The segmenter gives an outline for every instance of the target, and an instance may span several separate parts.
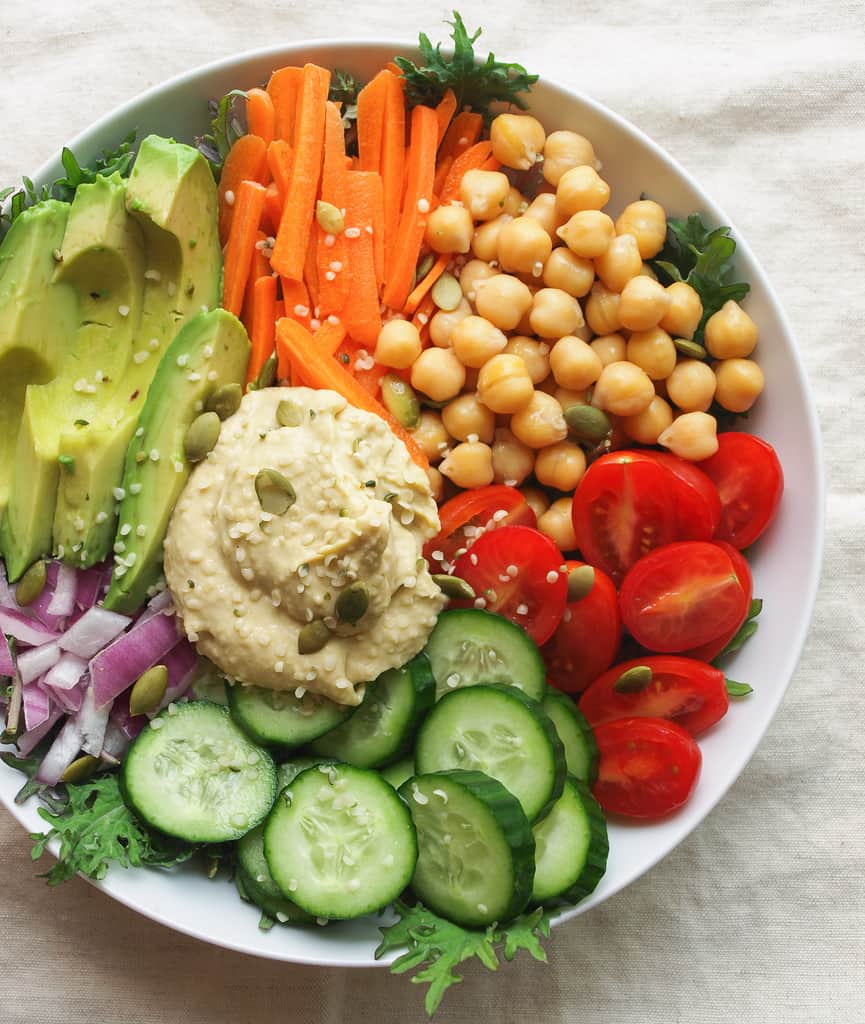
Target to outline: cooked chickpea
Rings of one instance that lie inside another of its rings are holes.
[[[692,339],[703,313],[703,307],[698,293],[684,281],[678,281],[669,285],[666,290],[670,298],[670,304],[659,325],[672,336],[681,338]]]
[[[505,352],[520,357],[525,364],[531,380],[534,385],[538,385],[550,375],[550,346],[545,342],[540,342],[532,338],[522,335],[513,335],[508,341]]]
[[[564,411],[575,405],[584,405],[588,404],[587,398],[588,390],[584,389],[577,390],[560,387],[556,387],[552,393]]]
[[[503,226],[498,236],[498,259],[502,269],[530,274],[537,278],[541,276],[544,264],[552,250],[552,241],[539,221],[524,214],[515,218]]]
[[[527,504],[538,519],[550,506],[550,499],[546,492],[537,487],[524,487],[520,490]]]
[[[563,497],[552,503],[547,510],[537,517],[537,527],[541,532],[550,538],[563,553],[571,552],[578,546],[572,520],[572,497]]]
[[[464,366],[478,368],[482,366],[493,356],[504,350],[507,344],[507,339],[503,332],[481,316],[472,315],[460,321],[454,328],[451,339],[453,352]]]
[[[586,211],[600,211],[610,199],[610,187],[597,173],[592,166],[579,165],[565,172],[558,182],[556,192],[556,208],[563,218],[568,218],[579,212]]]
[[[503,172],[478,169],[471,169],[464,174],[460,184],[460,199],[473,220],[490,220],[500,215],[511,186],[510,182]]]
[[[662,397],[655,395],[647,408],[640,413],[632,416],[622,418],[620,422],[624,431],[628,438],[641,444],[652,445],[656,444],[660,434],[673,423],[673,413],[671,407]]]
[[[557,212],[555,195],[551,193],[540,193],[532,201],[524,211],[525,215],[536,219],[545,229],[553,243],[558,242],[557,229],[567,220]]]
[[[529,200],[514,186],[512,186],[505,200],[502,212],[514,217],[524,213],[529,204]]]
[[[657,440],[658,444],[668,449],[681,458],[691,461],[701,461],[714,455],[718,449],[716,418],[706,412],[685,412],[676,418],[671,425],[660,434]]]
[[[425,231],[425,241],[434,252],[447,254],[456,253],[467,253],[470,247],[474,230],[474,226],[470,212],[462,206],[448,204],[435,208],[428,216]]]
[[[666,214],[662,206],[651,200],[641,200],[627,205],[616,221],[615,227],[618,234],[629,234],[634,236],[637,242],[641,258],[648,259],[657,255],[663,247],[667,232]]]
[[[603,366],[626,360],[627,344],[623,336],[616,332],[596,337],[590,342],[590,346],[600,359]]]
[[[557,232],[558,235],[575,255],[588,259],[594,259],[604,254],[615,235],[614,222],[605,214],[596,210],[584,210],[574,214]]]
[[[598,277],[609,290],[620,293],[631,279],[640,275],[643,266],[634,236],[627,234],[615,236],[605,253],[593,262]]]
[[[465,393],[453,399],[441,411],[443,425],[450,435],[460,441],[481,441],[491,444],[495,429],[495,416],[492,410],[480,404],[476,393]]]
[[[575,167],[586,165],[596,170],[600,168],[591,142],[583,136],[575,132],[565,130],[553,131],[547,138],[544,147],[543,176],[551,185],[556,186],[565,172]]]
[[[504,166],[518,170],[529,170],[537,161],[539,156],[543,153],[546,136],[543,126],[537,119],[529,115],[505,113],[496,117],[492,122],[490,129],[490,138],[494,157]]]
[[[584,308],[585,318],[590,328],[598,335],[608,335],[617,332],[622,326],[619,314],[621,299],[620,294],[609,290],[602,282],[596,280],[586,300]]]
[[[451,348],[430,347],[421,352],[411,369],[411,385],[434,401],[447,401],[460,393],[465,382],[465,367]]]
[[[421,353],[422,347],[419,331],[416,326],[407,320],[396,318],[385,323],[380,330],[376,344],[374,355],[376,362],[392,368],[404,369],[412,365]]]
[[[433,499],[438,503],[442,500],[444,488],[444,478],[437,468],[430,466],[427,470],[427,474]]]
[[[496,275],[499,271],[482,259],[472,259],[463,266],[459,274],[459,281],[465,297],[472,303],[476,298],[476,287],[479,281],[485,280]]]
[[[651,379],[638,366],[625,360],[612,363],[604,368],[594,388],[592,402],[595,407],[618,416],[633,416],[645,410],[656,395]]]
[[[443,348],[450,347],[453,330],[457,323],[472,314],[472,308],[467,299],[463,298],[455,309],[450,311],[441,310],[435,313],[429,322],[429,333],[430,339],[435,346]]]
[[[503,414],[514,413],[525,407],[531,401],[534,390],[526,363],[518,355],[503,353],[494,356],[481,368],[478,379],[478,399],[493,413]]]
[[[528,311],[533,307],[533,296],[528,286],[514,276],[506,274],[499,274],[477,284],[475,304],[479,314],[501,330],[513,330]]]
[[[515,487],[520,485],[532,472],[535,464],[535,452],[518,440],[509,429],[501,427],[496,429],[494,442],[492,446],[492,457],[495,482]]]
[[[763,372],[757,363],[749,359],[731,358],[715,364],[713,368],[716,380],[715,398],[722,407],[732,412],[739,413],[747,411],[754,403],[764,389],[765,381]]]
[[[658,279],[657,275],[653,268],[649,264],[644,262],[641,267],[640,274],[641,276],[645,276],[655,281],[659,280]]]
[[[421,411],[419,423],[411,432],[413,438],[427,458],[431,463],[440,461],[449,442],[449,436],[443,424],[441,416],[437,412],[425,409]]]
[[[567,428],[561,407],[553,396],[542,391],[535,391],[529,403],[511,417],[510,429],[518,439],[531,448],[538,449],[565,439],[567,435]]]
[[[583,451],[578,445],[566,440],[545,448],[538,452],[534,470],[537,480],[542,484],[560,491],[572,491],[583,477],[586,469],[586,459]]]
[[[707,320],[705,328],[705,345],[710,354],[716,359],[747,358],[753,351],[757,343],[758,335],[757,326],[750,316],[733,300],[729,300],[721,308]]]
[[[677,360],[677,351],[669,334],[660,327],[654,327],[646,331],[632,333],[627,343],[626,356],[627,360],[640,367],[653,381],[666,379],[673,371]]]
[[[683,412],[707,411],[712,403],[716,385],[715,375],[710,367],[702,361],[694,359],[681,359],[666,380],[667,393],[671,401]]]
[[[646,331],[658,324],[668,309],[671,300],[663,286],[649,278],[642,275],[629,280],[622,291],[618,311],[618,315],[622,326],[631,331]]]
[[[543,338],[558,338],[570,334],[584,323],[582,309],[575,298],[563,290],[554,288],[542,288],[534,296],[529,318],[532,332]]]
[[[591,261],[577,256],[563,245],[553,249],[544,266],[543,281],[546,286],[561,289],[578,298],[588,295],[595,278],[594,266]]]
[[[553,347],[550,353],[550,366],[556,382],[560,387],[578,391],[584,390],[596,382],[601,375],[604,365],[598,354],[588,343],[574,336],[567,335],[560,338]]]
[[[494,476],[491,446],[480,442],[465,442],[454,447],[439,466],[440,472],[459,487],[467,489],[487,486],[493,482]]]
[[[508,214],[502,214],[492,220],[481,223],[474,232],[471,244],[471,249],[474,256],[481,260],[489,262],[497,260],[498,252],[498,239],[502,226],[514,218]]]

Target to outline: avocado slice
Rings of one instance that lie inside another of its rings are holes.
[[[10,578],[17,579],[33,561],[51,551],[52,527],[61,471],[62,437],[67,430],[84,433],[125,368],[141,315],[144,266],[143,236],[137,224],[127,216],[125,184],[117,173],[80,186],[71,204],[60,251],[61,261],[55,264],[54,284],[68,286],[78,297],[77,325],[66,335],[66,351],[58,373],[48,384],[28,384],[14,458],[8,507],[0,536]],[[64,470],[75,468],[65,460]]]
[[[163,541],[173,507],[192,469],[184,454],[184,439],[190,424],[203,409],[209,395],[224,384],[244,382],[250,347],[244,327],[233,315],[222,309],[197,314],[182,328],[161,359],[126,455],[119,508],[119,526],[114,547],[116,564],[103,606],[111,610],[133,612],[142,605],[161,574]]]
[[[68,204],[50,200],[24,211],[13,224],[0,245],[0,521],[4,515],[8,499],[15,451],[27,385],[33,382],[44,383],[56,376],[65,351],[78,323],[78,306],[76,292],[68,285],[55,283],[54,276],[70,209]]]
[[[156,136],[147,136],[141,144],[126,190],[126,208],[144,235],[145,249],[144,296],[140,323],[126,368],[116,381],[109,400],[103,403],[85,431],[70,429],[60,439],[60,453],[69,472],[61,473],[53,525],[55,551],[74,565],[89,566],[109,555],[115,531],[117,491],[123,474],[124,458],[162,355],[182,325],[203,309],[217,307],[221,290],[222,253],[217,231],[217,192],[209,166],[201,154],[192,147]]]

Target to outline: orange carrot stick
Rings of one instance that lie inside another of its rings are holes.
[[[274,124],[274,138],[281,139],[293,145],[294,139],[297,101],[302,79],[302,69],[298,67],[286,67],[273,72],[267,86],[267,91],[273,103],[275,115]]]
[[[445,181],[439,197],[441,205],[459,198],[460,186],[463,176],[468,170],[481,168],[492,155],[492,149],[490,141],[483,141],[475,144],[456,157]]]
[[[351,405],[377,415],[389,425],[397,437],[404,442],[413,460],[425,470],[429,467],[428,461],[412,437],[384,407],[371,396],[339,362],[319,351],[310,333],[290,319],[284,318],[277,323],[277,351],[291,362],[303,383],[309,387],[333,390],[342,395]]]
[[[224,256],[223,307],[237,316],[240,314],[255,247],[264,204],[265,188],[258,182],[243,180],[236,190],[232,221]]]
[[[287,193],[271,262],[273,267],[281,276],[298,281],[302,279],[307,246],[309,241],[322,165],[325,129],[325,113],[331,72],[312,64],[304,66],[299,100],[295,151],[290,185]]]
[[[380,175],[367,172],[355,172],[362,176],[354,179],[364,196],[363,202],[371,211],[370,232],[365,223],[361,229],[372,236],[373,244],[374,263],[377,287],[380,290],[384,280],[385,258],[384,201],[382,180]]]
[[[268,258],[264,255],[264,245],[267,237],[264,231],[260,230],[256,234],[256,240],[254,248],[240,317],[249,334],[251,334],[254,299],[254,289],[255,283],[259,277],[270,274],[270,267]]]
[[[449,154],[443,157],[440,156],[436,169],[434,181],[434,193],[438,198],[441,193],[448,175],[452,167],[455,158]]]
[[[423,341],[425,341],[428,334],[428,324],[430,319],[434,314],[437,308],[430,295],[428,294],[424,298],[415,312],[412,318],[412,322],[418,330],[421,335]]]
[[[250,332],[251,352],[247,372],[247,384],[256,378],[267,360],[273,354],[275,338],[275,312],[277,288],[276,278],[269,274],[257,278],[254,284],[252,327]]]
[[[437,146],[440,146],[444,138],[450,123],[456,110],[457,102],[456,97],[452,89],[448,89],[435,109],[438,121],[438,131]]]
[[[275,182],[271,182],[266,191],[264,210],[264,224],[267,229],[269,234],[275,236],[281,218],[282,204],[278,187]]]
[[[421,281],[416,285],[406,301],[403,310],[406,314],[413,314],[432,287],[445,270],[451,258],[451,254],[441,254]]]
[[[383,133],[389,72],[381,71],[359,92],[357,106],[357,124],[359,169],[363,171],[379,171],[381,166]]]
[[[385,115],[382,140],[381,172],[383,188],[385,264],[385,277],[388,273],[390,261],[395,249],[402,201],[405,158],[405,104],[401,79],[391,74],[386,80]]]
[[[346,303],[349,292],[349,247],[344,232],[330,233],[316,223],[314,231],[317,241],[317,262],[320,317],[340,313]],[[348,172],[345,162],[345,133],[338,107],[332,101],[326,104],[324,154],[320,195],[322,201],[330,204],[340,210],[347,210]],[[352,223],[346,218],[345,227]]]
[[[453,119],[445,134],[440,147],[439,157],[448,156],[455,157],[476,143],[480,137],[483,123],[481,115],[473,112],[461,111]]]
[[[334,356],[346,338],[346,329],[343,323],[339,322],[335,324],[326,319],[313,334],[314,341],[320,352]]]
[[[285,315],[308,327],[313,313],[307,288],[304,282],[281,278],[282,295],[285,306]]]
[[[219,208],[219,233],[222,244],[227,242],[233,216],[234,204],[228,197],[235,199],[241,181],[246,180],[267,184],[266,144],[258,135],[249,134],[240,137],[231,148],[225,159],[218,188]]]
[[[267,148],[267,162],[271,174],[280,194],[280,198],[283,204],[290,188],[293,159],[293,153],[291,145],[283,139],[274,139]]]
[[[261,137],[267,145],[273,140],[275,127],[275,108],[270,94],[262,89],[254,88],[247,91],[247,121],[249,133]]]
[[[374,223],[377,203],[381,194],[379,176],[371,172],[349,172],[346,205],[346,221],[352,231],[352,237],[346,239],[349,255],[350,299],[340,315],[350,335],[359,342],[370,347],[375,345],[382,326],[379,299],[379,279],[376,272]]]
[[[319,308],[320,295],[317,262],[317,239],[315,233],[311,232],[305,256],[304,269],[304,281],[309,297],[311,307],[313,311]]]

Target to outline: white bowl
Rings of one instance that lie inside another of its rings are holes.
[[[701,781],[688,804],[679,812],[658,824],[611,824],[609,868],[596,892],[579,906],[561,913],[562,922],[599,904],[648,870],[696,828],[741,773],[775,714],[795,668],[805,638],[816,593],[822,554],[824,489],[818,426],[803,367],[789,324],[768,281],[742,234],[735,228],[738,276],[752,284],[746,307],[761,329],[758,357],[769,385],[746,426],[775,445],[785,472],[786,488],[778,517],[753,553],[754,594],[766,599],[758,633],[736,657],[732,675],[753,685],[755,692],[748,699],[734,703],[725,719],[699,741],[704,755]],[[371,966],[379,935],[373,918],[315,928],[275,928],[267,933],[258,930],[258,912],[239,900],[233,886],[224,881],[209,882],[200,871],[188,867],[170,873],[157,870],[112,870],[97,888],[147,917],[208,942],[258,956],[300,963],[341,966]],[[207,101],[237,87],[248,88],[264,82],[273,68],[310,61],[368,78],[396,53],[411,53],[411,44],[320,41],[248,53],[183,74],[115,110],[69,144],[82,162],[113,146],[135,127],[142,134],[153,132],[190,142],[208,128]],[[543,80],[531,92],[531,109],[549,128],[574,128],[592,140],[612,189],[612,214],[644,191],[678,217],[698,210],[713,224],[731,224],[730,219],[701,189],[689,174],[645,135],[617,115],[584,96]],[[22,777],[0,764],[0,799],[30,832],[45,828],[33,802],[18,807],[12,802]],[[32,176],[37,185],[54,180],[62,173],[58,158]]]

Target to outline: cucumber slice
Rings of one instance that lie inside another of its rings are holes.
[[[419,731],[415,754],[417,770],[421,774],[450,769],[465,769],[481,771],[502,783],[519,801],[530,822],[542,817],[561,795],[566,775],[564,749],[552,723],[541,710],[541,705],[514,687],[485,685],[455,690],[440,700],[427,717]]]
[[[300,700],[293,691],[280,691],[235,683],[225,685],[232,717],[243,730],[259,743],[292,749],[301,746],[335,728],[356,711],[354,706],[341,705],[307,692]]]
[[[418,775],[406,781],[398,790],[409,806],[418,834],[419,856],[411,887],[422,902],[449,920],[468,927],[484,927],[496,921],[506,921],[522,911],[530,898],[534,865],[534,839],[527,819],[518,801],[498,782],[480,772],[457,770]]]
[[[411,880],[417,859],[417,839],[409,810],[391,786],[375,772],[344,764],[319,765],[301,772],[277,800],[264,828],[264,852],[271,874],[282,893],[311,915],[331,919],[351,919],[381,909],[398,896]]]
[[[130,747],[121,767],[121,782],[128,804],[142,820],[166,834],[192,842],[224,842],[237,839],[261,822],[271,808],[277,792],[276,766],[268,753],[254,744],[231,720],[227,708],[204,700],[171,705],[150,721]]]
[[[541,703],[542,710],[552,721],[564,747],[568,774],[589,784],[593,784],[597,775],[599,753],[592,729],[585,717],[572,700],[565,694],[549,688]]]
[[[478,609],[454,609],[441,614],[429,638],[425,652],[429,659],[437,684],[437,700],[454,689],[482,684],[500,683],[519,688],[536,700],[541,700],[546,688],[545,667],[537,646],[522,629],[501,616]]]
[[[310,746],[313,752],[362,767],[371,768],[390,762],[401,756],[410,746],[419,722],[432,705],[435,697],[435,682],[427,659],[422,653],[401,668],[387,671],[368,687],[363,702],[348,721],[324,735]]]
[[[294,780],[300,773],[308,768],[324,763],[334,763],[331,758],[308,757],[297,757],[282,763],[277,766],[278,791],[280,792]]]
[[[574,778],[567,778],[562,795],[547,816],[533,827],[536,849],[532,901],[539,903],[560,902],[577,903],[594,891],[605,872],[609,847],[606,821],[599,805],[583,782]]]
[[[282,923],[289,921],[311,921],[310,917],[295,904],[286,898],[273,879],[264,854],[264,826],[262,823],[238,840],[235,848],[237,857],[237,872],[241,877],[242,887],[248,898],[267,914]]]
[[[406,757],[390,765],[380,769],[380,773],[384,779],[397,790],[404,782],[415,774],[415,767],[413,757]]]

